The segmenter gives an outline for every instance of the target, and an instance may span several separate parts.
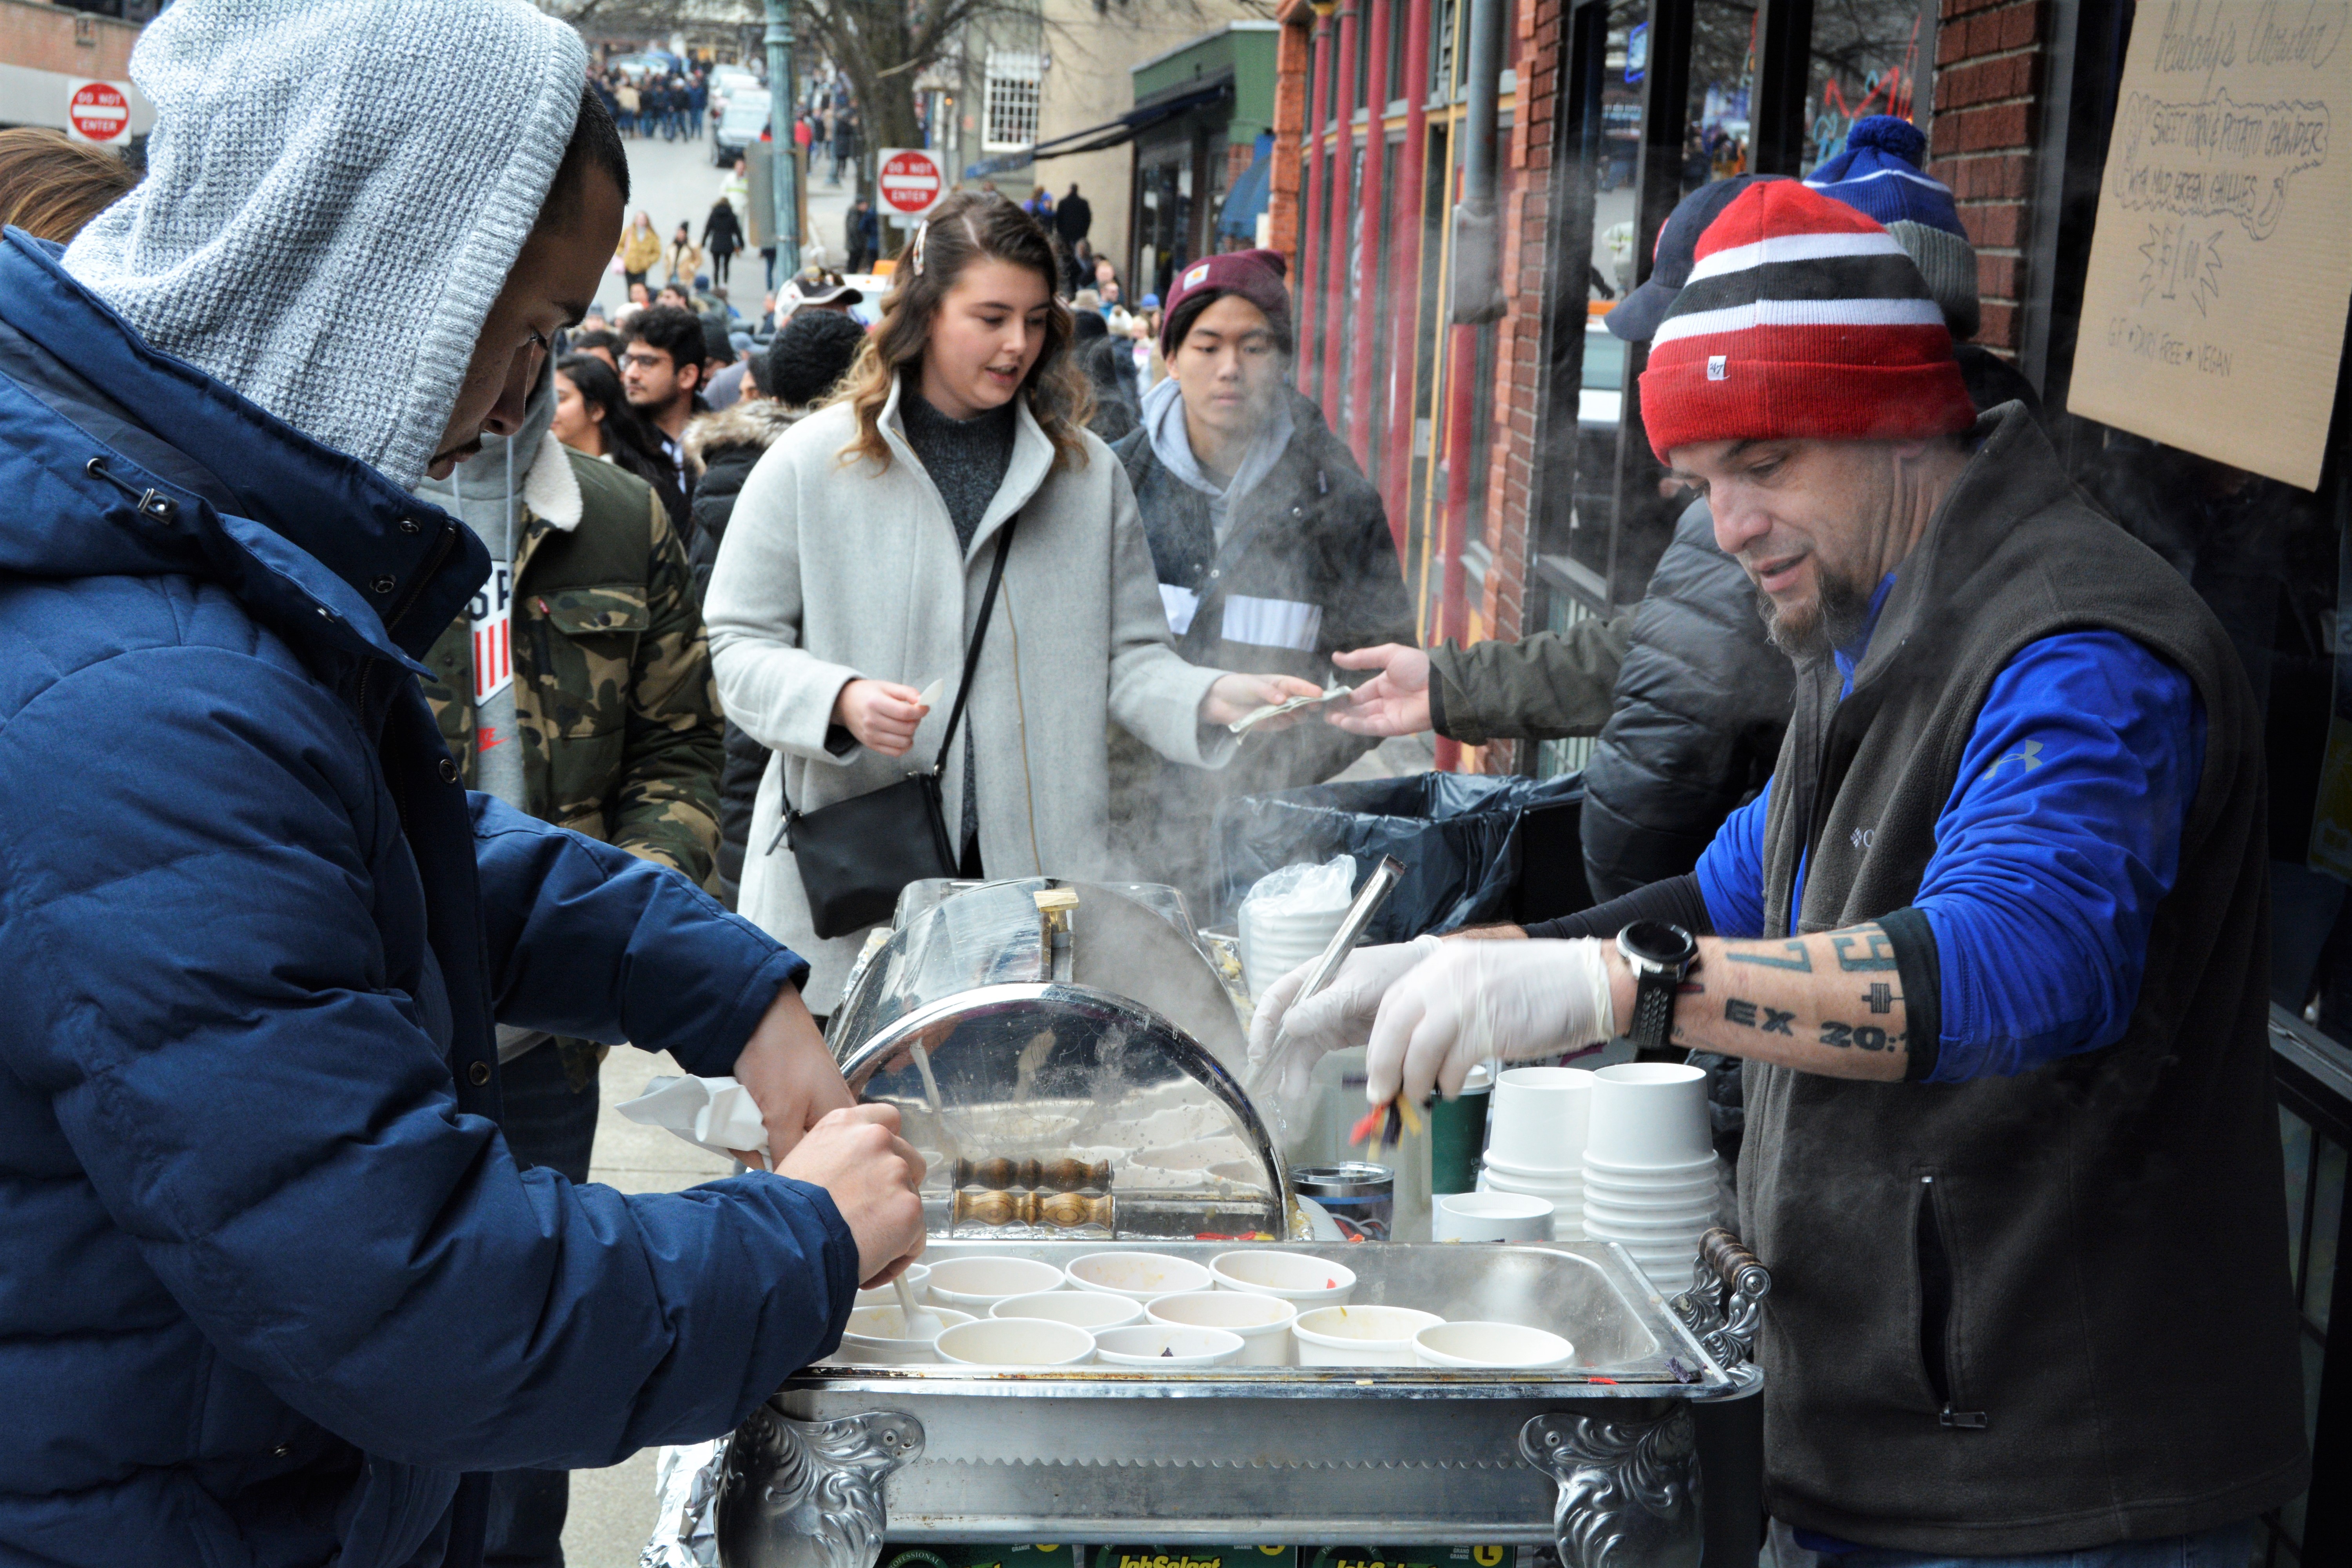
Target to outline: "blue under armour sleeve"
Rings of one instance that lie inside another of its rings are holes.
[[[1696,872],[1715,934],[1733,939],[1763,936],[1763,837],[1770,794],[1770,784],[1752,801],[1734,811],[1726,820],[1697,862]]]
[[[1937,845],[1915,902],[1935,934],[1941,975],[1941,1053],[1931,1083],[2018,1073],[2118,1039],[2137,1003],[2156,910],[2177,879],[2182,826],[2202,770],[2206,713],[2186,674],[2122,633],[2086,631],[2045,638],[2025,647],[1994,679],[1961,761],[1959,781],[1937,824]]]

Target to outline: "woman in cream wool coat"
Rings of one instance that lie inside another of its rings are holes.
[[[936,762],[1001,529],[1019,519],[963,723],[941,779],[950,838],[983,875],[1119,879],[1130,870],[1108,835],[1108,726],[1113,721],[1168,759],[1213,768],[1231,759],[1234,742],[1221,726],[1257,706],[1317,689],[1296,678],[1236,675],[1188,664],[1171,647],[1150,552],[1122,466],[1083,427],[1085,393],[1066,360],[1071,318],[1054,299],[1055,254],[1034,220],[995,193],[955,195],[943,204],[900,259],[892,297],[837,400],[797,424],[750,474],[717,559],[705,607],[714,667],[728,717],[774,752],[756,801],[740,910],[813,963],[804,998],[820,1016],[833,1010],[865,932],[819,942],[782,822],[784,798],[804,812],[881,788]],[[934,681],[943,692],[933,708],[918,700]]]

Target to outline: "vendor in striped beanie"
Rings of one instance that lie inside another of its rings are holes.
[[[1640,384],[1640,409],[1653,448],[1664,462],[1676,447],[1709,441],[1783,437],[1858,440],[1931,437],[1965,432],[1976,419],[1944,319],[1910,257],[1882,226],[1853,207],[1792,181],[1751,185],[1700,237],[1691,276],[1657,329]]]

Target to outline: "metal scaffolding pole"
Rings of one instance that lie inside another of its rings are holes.
[[[771,130],[773,152],[771,159],[778,287],[801,270],[801,242],[793,124],[796,114],[792,60],[793,36],[789,16],[790,0],[765,0],[766,26],[765,35],[771,100]]]

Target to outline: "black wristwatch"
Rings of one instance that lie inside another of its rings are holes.
[[[1654,1061],[1675,1059],[1670,1044],[1673,1017],[1680,986],[1697,952],[1695,939],[1686,929],[1663,921],[1644,920],[1630,923],[1618,933],[1618,948],[1636,979],[1636,1000],[1629,1035],[1636,1048],[1636,1061]]]

